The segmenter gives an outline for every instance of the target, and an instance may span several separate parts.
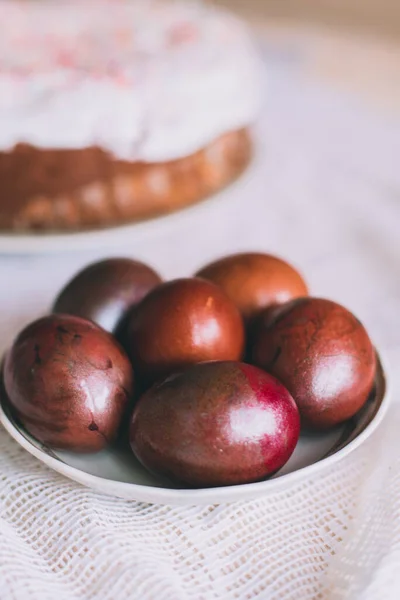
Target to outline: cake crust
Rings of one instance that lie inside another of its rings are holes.
[[[43,149],[26,144],[18,144],[12,151],[0,152],[0,229],[19,231],[67,231],[91,229],[144,220],[177,210],[200,201],[233,181],[245,168],[249,162],[252,152],[251,134],[246,127],[223,135],[201,150],[187,157],[159,163],[130,162],[117,159],[102,149],[95,147],[69,150]]]

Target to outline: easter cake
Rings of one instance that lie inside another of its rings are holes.
[[[248,164],[252,153],[251,128],[259,108],[259,63],[250,35],[243,23],[232,15],[197,2],[99,0],[2,0],[0,10],[0,20],[3,25],[0,40],[0,230],[62,231],[90,229],[141,220],[178,209],[201,200],[234,180]]]

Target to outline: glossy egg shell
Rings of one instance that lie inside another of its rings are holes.
[[[265,320],[259,319],[252,349],[252,362],[277,377],[288,389],[298,405],[304,426],[320,429],[331,427],[352,417],[366,402],[373,385],[376,367],[376,355],[370,339],[364,327],[352,313],[337,303],[323,299],[305,298],[290,302],[276,311],[274,319],[267,312]]]
[[[280,304],[295,298],[308,295],[308,289],[304,280],[295,268],[281,259],[271,255],[259,253],[244,253],[228,256],[210,264],[199,271],[196,276],[212,281],[221,287],[236,305],[246,320],[253,318],[263,309],[273,305]]]
[[[287,390],[274,378],[261,370],[242,363],[232,362],[212,362],[197,365],[154,386],[139,401],[134,411],[130,435],[132,449],[139,460],[152,472],[184,484],[197,487],[230,485],[258,481],[277,471],[288,461],[298,441],[300,425],[299,413],[295,403]]]
[[[146,381],[154,381],[198,362],[210,360],[237,360],[241,358],[244,347],[244,325],[239,311],[220,288],[209,282],[193,278],[176,280],[163,284],[151,292],[140,304],[134,312],[128,330],[128,351],[138,375]]]
[[[133,392],[133,372],[128,357],[112,336],[92,323],[76,317],[54,315],[36,321],[23,330],[16,339],[6,357],[4,368],[4,384],[9,403],[24,427],[39,441],[51,447],[79,452],[94,452],[101,449],[114,439],[124,416],[128,401]]]
[[[52,313],[71,314],[93,321],[108,331],[115,333],[129,310],[136,306],[149,291],[161,283],[161,278],[155,271],[143,263],[127,258],[112,258],[98,262],[87,267],[77,274],[64,288],[60,293],[54,304]]]

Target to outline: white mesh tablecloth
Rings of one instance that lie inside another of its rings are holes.
[[[346,99],[301,77],[289,59],[271,55],[270,100],[260,131],[264,166],[255,168],[253,176],[232,187],[226,200],[207,203],[194,219],[192,212],[137,244],[134,235],[122,238],[112,254],[130,255],[149,261],[167,277],[186,275],[216,256],[241,249],[259,249],[277,253],[295,262],[306,274],[315,295],[331,297],[351,308],[365,322],[375,342],[391,365],[389,376],[394,398],[389,417],[379,431],[358,451],[321,476],[260,500],[226,506],[176,508],[146,505],[103,496],[75,484],[50,471],[23,451],[0,428],[0,600],[229,600],[233,599],[302,600],[320,599],[387,600],[400,598],[400,471],[397,396],[400,391],[400,245],[400,124],[370,113],[353,99]],[[55,292],[79,266],[104,255],[105,251],[43,257],[0,257],[1,344],[5,347],[20,326],[45,310]]]

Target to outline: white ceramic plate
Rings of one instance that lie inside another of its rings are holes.
[[[148,473],[138,462],[127,447],[115,447],[94,455],[78,455],[66,452],[51,451],[36,441],[16,423],[2,397],[0,405],[0,420],[7,431],[22,447],[52,469],[77,482],[101,492],[122,498],[146,502],[173,505],[218,504],[260,497],[301,479],[310,479],[316,473],[324,470],[356,449],[370,436],[382,420],[389,404],[389,393],[381,364],[379,364],[375,390],[362,410],[350,421],[328,433],[308,435],[303,434],[293,455],[287,464],[273,478],[257,483],[218,488],[196,489],[173,487],[170,482],[163,481]]]

